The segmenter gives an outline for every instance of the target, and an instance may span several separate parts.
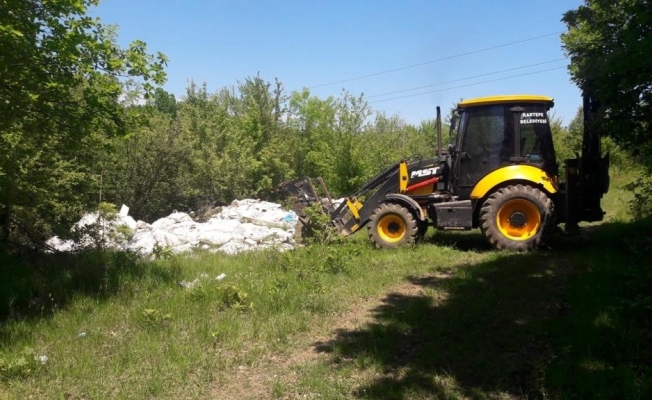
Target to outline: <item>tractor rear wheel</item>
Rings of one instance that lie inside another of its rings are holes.
[[[495,248],[516,251],[528,251],[541,246],[549,240],[555,230],[556,222],[554,203],[544,192],[531,186],[518,184],[505,187],[498,190],[489,196],[480,209],[479,222],[480,228],[487,239]]]
[[[395,248],[401,245],[414,243],[417,235],[417,222],[413,214],[407,209],[401,205],[390,203],[383,203],[376,208],[371,217],[368,227],[368,233],[371,240],[377,248]]]

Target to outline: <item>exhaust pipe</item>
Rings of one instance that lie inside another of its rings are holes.
[[[436,122],[437,144],[437,155],[440,159],[442,156],[442,137],[441,116],[441,111],[439,106],[437,106],[436,109]]]

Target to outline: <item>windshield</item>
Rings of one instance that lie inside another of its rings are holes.
[[[520,114],[520,124],[521,152],[520,156],[525,158],[528,162],[536,164],[541,164],[545,171],[553,175],[558,173],[557,166],[550,127],[545,107],[541,105],[529,105],[524,107],[524,111]]]

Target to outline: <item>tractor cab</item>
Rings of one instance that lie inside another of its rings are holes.
[[[453,192],[460,198],[469,198],[477,184],[491,172],[510,165],[530,165],[541,169],[551,177],[558,176],[558,169],[547,112],[553,105],[553,99],[545,96],[519,95],[486,97],[460,102],[455,112],[457,116],[451,127],[455,142],[449,150],[453,156],[451,180],[449,184]]]

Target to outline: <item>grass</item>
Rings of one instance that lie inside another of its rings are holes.
[[[552,250],[522,255],[489,250],[480,234],[430,234],[428,242],[395,251],[373,250],[362,235],[331,246],[317,245],[282,254],[268,251],[231,256],[204,254],[145,262],[119,254],[94,254],[37,260],[28,266],[18,259],[1,259],[0,398],[228,398],[509,399],[542,396],[561,399],[618,398],[643,399],[652,396],[650,338],[650,273],[645,260],[651,246],[649,225],[627,222],[621,180],[616,180],[604,204],[611,212],[606,223],[590,227],[586,235],[556,238]],[[192,289],[179,286],[180,281],[197,281]],[[224,272],[226,279],[213,279]]]

